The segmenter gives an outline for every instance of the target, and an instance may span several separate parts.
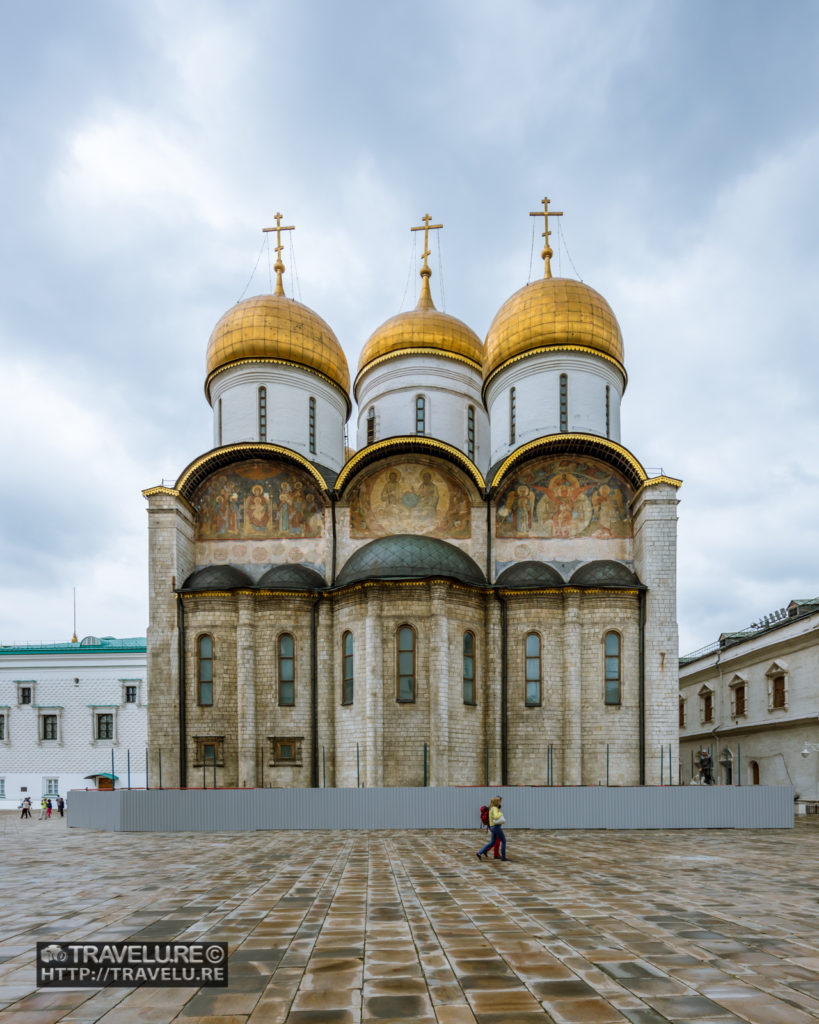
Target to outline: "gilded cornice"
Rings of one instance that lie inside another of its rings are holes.
[[[211,404],[210,390],[212,381],[221,374],[238,366],[249,365],[270,364],[300,369],[316,376],[329,384],[343,395],[347,410],[347,420],[352,412],[352,403],[349,395],[339,383],[330,376],[315,368],[300,362],[267,356],[261,356],[253,358],[240,358],[226,363],[218,367],[209,373],[205,381],[204,389],[207,400]]]
[[[558,352],[574,352],[592,355],[608,362],[615,366],[622,375],[624,380],[624,391],[628,383],[628,377],[625,367],[619,360],[604,352],[588,346],[569,344],[555,344],[536,347],[508,358],[490,372],[483,384],[482,391],[482,396],[485,402],[487,388],[492,380],[507,367],[535,355]]]
[[[372,462],[382,455],[389,455],[402,451],[421,451],[433,454],[442,454],[469,475],[482,494],[485,488],[485,483],[482,475],[475,464],[460,450],[445,442],[419,435],[405,435],[388,438],[374,442],[354,454],[343,467],[335,483],[336,491],[340,494],[351,479],[360,469]]]
[[[480,373],[482,372],[482,363],[458,353],[431,347],[404,347],[369,360],[357,373],[353,386],[354,397],[358,400],[358,388],[361,377],[374,368],[390,360],[403,356],[430,356],[454,360],[466,365]]]
[[[648,488],[663,485],[667,485],[677,489],[682,486],[682,480],[663,475],[655,477],[649,478],[642,484],[640,489],[635,496],[636,499],[642,491]]]
[[[182,501],[185,507],[191,514],[195,514],[195,510],[186,496],[181,493],[178,489],[169,487],[162,485],[159,485],[142,490],[142,494],[146,498],[158,495],[165,495]]]
[[[252,458],[266,458],[277,456],[296,464],[313,478],[322,494],[327,495],[327,486],[321,475],[312,463],[301,455],[287,448],[270,443],[260,442],[241,442],[214,449],[190,463],[182,473],[176,483],[176,490],[186,498],[191,495],[200,482],[216,468]]]
[[[569,432],[549,435],[531,441],[518,448],[505,459],[490,482],[490,487],[493,491],[513,467],[534,453],[550,454],[569,453],[577,453],[599,458],[625,473],[631,485],[638,491],[648,479],[645,470],[633,454],[617,442],[591,434]]]

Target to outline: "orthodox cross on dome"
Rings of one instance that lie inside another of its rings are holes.
[[[424,222],[422,226],[411,227],[411,232],[424,230],[424,250],[422,256],[424,262],[420,272],[423,282],[418,304],[418,308],[422,307],[432,307],[433,305],[429,285],[429,279],[431,275],[431,270],[428,264],[428,257],[431,252],[429,249],[429,231],[443,228],[443,224],[430,224],[431,216],[427,213],[421,218]]]
[[[279,211],[275,215],[276,226],[262,229],[264,233],[275,231],[277,235],[277,243],[275,247],[276,255],[276,261],[273,268],[277,274],[277,281],[275,291],[275,295],[284,295],[285,293],[283,288],[282,277],[285,267],[281,258],[281,254],[283,247],[281,240],[281,232],[294,230],[294,226],[281,226],[281,220],[283,215]]]
[[[530,212],[530,216],[543,216],[545,220],[545,230],[543,234],[545,241],[544,249],[541,254],[545,264],[544,275],[545,278],[552,278],[550,263],[550,259],[554,255],[549,243],[549,237],[551,233],[548,226],[549,217],[558,217],[563,215],[563,212],[550,211],[548,207],[549,201],[548,197],[544,197],[542,201],[544,207],[543,211]]]

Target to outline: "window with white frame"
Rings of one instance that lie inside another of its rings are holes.
[[[5,779],[0,776],[0,799],[6,799]]]
[[[711,723],[714,718],[714,691],[706,685],[703,685],[698,692],[700,703],[700,718],[701,724]]]
[[[37,744],[62,745],[63,741],[62,728],[62,718],[63,708],[58,706],[41,706],[37,708],[38,718],[38,733]]]
[[[99,743],[116,745],[118,741],[118,706],[110,705],[90,705],[92,737],[91,742],[93,746]]]
[[[9,745],[9,710],[8,706],[0,707],[0,744],[5,745]]]
[[[59,778],[45,778],[43,781],[43,794],[47,797],[55,797],[59,795]]]
[[[120,679],[122,687],[122,704],[140,704],[141,690],[142,679]]]
[[[17,681],[16,685],[17,689],[17,704],[32,706],[35,702],[35,681],[25,680],[27,681]]]
[[[729,684],[731,696],[731,714],[732,718],[737,718],[746,716],[747,712],[747,680],[737,673],[731,680]]]
[[[788,710],[789,702],[789,675],[787,663],[779,660],[772,663],[766,673],[768,693],[768,711]]]

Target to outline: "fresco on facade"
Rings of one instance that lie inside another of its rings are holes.
[[[415,534],[453,538],[467,538],[471,536],[471,504],[465,488],[451,475],[425,464],[408,462],[388,467],[369,476],[354,488],[350,498],[350,537],[367,538],[399,534]]]
[[[520,468],[504,483],[497,500],[496,523],[496,536],[500,538],[560,538],[591,537],[601,539],[632,537],[632,527],[629,505],[632,493],[627,483],[609,467],[597,461],[570,456],[562,456],[530,462]]]
[[[201,541],[235,539],[294,539],[320,537],[323,533],[324,509],[315,481],[284,463],[253,461],[239,464],[213,474],[198,490],[192,502],[197,512],[196,539]]]

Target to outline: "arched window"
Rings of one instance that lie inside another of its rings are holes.
[[[422,436],[425,432],[425,397],[419,394],[416,398],[416,433]]]
[[[342,641],[342,704],[347,705],[352,704],[354,700],[354,656],[353,637],[351,632],[348,631],[343,634]]]
[[[470,630],[463,634],[463,703],[472,705],[476,704],[475,679],[475,636]]]
[[[314,397],[309,397],[309,420],[308,424],[309,430],[309,450],[312,454],[316,454],[316,402]]]
[[[621,701],[621,663],[620,636],[617,632],[611,631],[605,634],[605,704],[610,705],[619,705]]]
[[[540,636],[536,633],[531,633],[526,636],[525,643],[525,702],[527,706],[536,706],[541,704],[541,643]]]
[[[560,432],[568,432],[568,381],[567,374],[561,374],[559,380],[559,397],[560,419]]]
[[[516,440],[516,389],[512,386],[509,393],[509,438],[510,444],[514,444]]]
[[[282,634],[279,639],[278,665],[279,669],[279,697],[278,702],[280,706],[295,706],[294,661],[294,642],[291,634]]]
[[[474,406],[469,405],[467,412],[467,453],[469,458],[474,462],[475,458],[475,411]]]
[[[374,407],[371,406],[367,414],[366,429],[366,444],[372,444],[375,440],[375,412]]]
[[[259,431],[259,440],[263,442],[267,441],[267,398],[266,387],[262,386],[258,388],[258,409]]]
[[[397,632],[397,662],[396,666],[397,676],[397,701],[402,702],[415,702],[415,630],[410,626],[406,625],[400,627]]]
[[[754,761],[751,761],[750,766],[751,767],[752,783],[754,785],[760,785],[760,771],[758,762]]]
[[[213,641],[210,635],[205,634],[199,637],[198,644],[198,705],[203,706],[211,706],[213,702]]]
[[[610,386],[606,384],[605,393],[605,411],[606,433],[607,438],[611,437],[610,430]]]

